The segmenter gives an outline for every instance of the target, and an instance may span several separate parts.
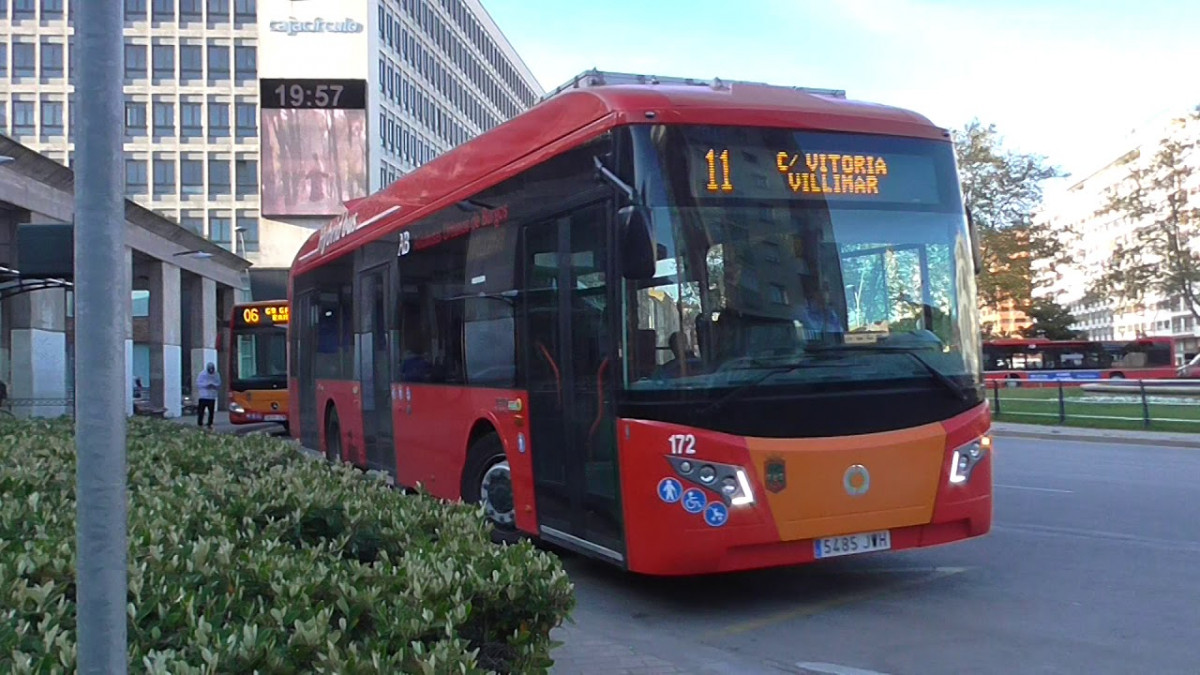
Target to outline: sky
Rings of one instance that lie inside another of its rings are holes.
[[[1190,0],[648,0],[480,0],[541,84],[549,90],[589,68],[656,75],[755,81],[846,90],[849,98],[898,106],[919,112],[944,128],[959,128],[974,118],[996,125],[1008,148],[1043,155],[1072,176],[1047,187],[1053,191],[1102,167],[1130,147],[1129,133],[1165,116],[1181,114],[1200,104],[1200,3]]]

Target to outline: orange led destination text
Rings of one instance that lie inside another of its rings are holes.
[[[863,195],[878,195],[881,177],[888,175],[887,162],[881,157],[853,154],[815,153],[793,154],[780,151],[777,155],[777,169],[786,176],[789,187],[796,193]]]

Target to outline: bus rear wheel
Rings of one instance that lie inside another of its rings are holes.
[[[468,452],[469,468],[463,489],[463,500],[468,503],[483,505],[488,520],[498,534],[515,532],[515,500],[513,494],[511,472],[500,437],[491,432],[474,442]]]

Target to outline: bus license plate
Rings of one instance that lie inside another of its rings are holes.
[[[264,416],[265,421],[279,422],[286,421],[286,416],[278,414],[269,414]]]
[[[891,549],[890,531],[885,530],[877,532],[856,534],[834,537],[821,538],[814,541],[814,552],[815,558],[819,559]]]

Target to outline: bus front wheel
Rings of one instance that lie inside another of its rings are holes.
[[[498,534],[515,532],[515,503],[513,495],[511,473],[501,440],[495,433],[489,433],[474,442],[468,452],[468,472],[463,488],[463,500],[468,503],[483,505],[488,520]]]

